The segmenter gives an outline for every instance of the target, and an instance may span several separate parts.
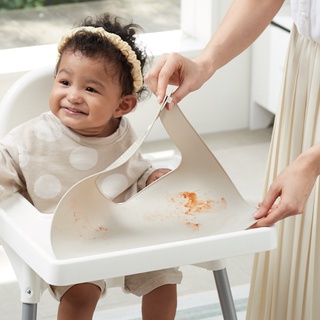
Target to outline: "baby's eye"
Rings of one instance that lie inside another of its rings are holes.
[[[93,92],[97,92],[94,88],[90,87],[88,87],[87,86],[86,91]]]
[[[69,84],[69,82],[65,80],[61,80],[60,83],[63,85],[68,86]]]

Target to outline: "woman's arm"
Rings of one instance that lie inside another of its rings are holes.
[[[172,96],[173,101],[172,105],[176,104],[189,93],[201,87],[217,70],[230,61],[252,44],[268,25],[283,4],[283,0],[234,0],[220,25],[203,51],[195,59],[191,60],[176,53],[162,55],[154,67],[150,70],[145,79],[146,82],[150,88],[158,97],[159,103],[163,100],[166,90],[168,84],[179,86]]]

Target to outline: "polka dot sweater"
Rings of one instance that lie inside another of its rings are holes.
[[[59,201],[69,188],[79,181],[106,168],[116,160],[121,154],[127,150],[136,139],[136,137],[128,120],[124,116],[121,120],[119,127],[115,133],[107,137],[88,137],[77,134],[62,124],[51,112],[47,112],[23,124],[12,130],[5,138],[0,141],[0,164],[1,168],[0,183],[0,199],[18,192],[24,195],[40,212],[53,213]],[[98,183],[101,191],[108,197],[118,202],[124,201],[144,187],[146,179],[152,171],[148,162],[142,158],[140,152],[137,153],[126,163],[116,170],[112,171]]]

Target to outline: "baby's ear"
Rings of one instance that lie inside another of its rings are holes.
[[[136,107],[137,103],[137,98],[135,95],[131,94],[130,94],[122,97],[118,107],[115,112],[114,115],[114,117],[118,118],[130,112]]]

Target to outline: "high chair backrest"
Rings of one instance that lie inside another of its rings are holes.
[[[4,97],[0,104],[0,138],[4,137],[9,131],[18,125],[44,112],[49,110],[49,95],[53,84],[54,74],[54,65],[49,65],[44,67],[36,69],[27,73],[16,81],[10,88]]]

